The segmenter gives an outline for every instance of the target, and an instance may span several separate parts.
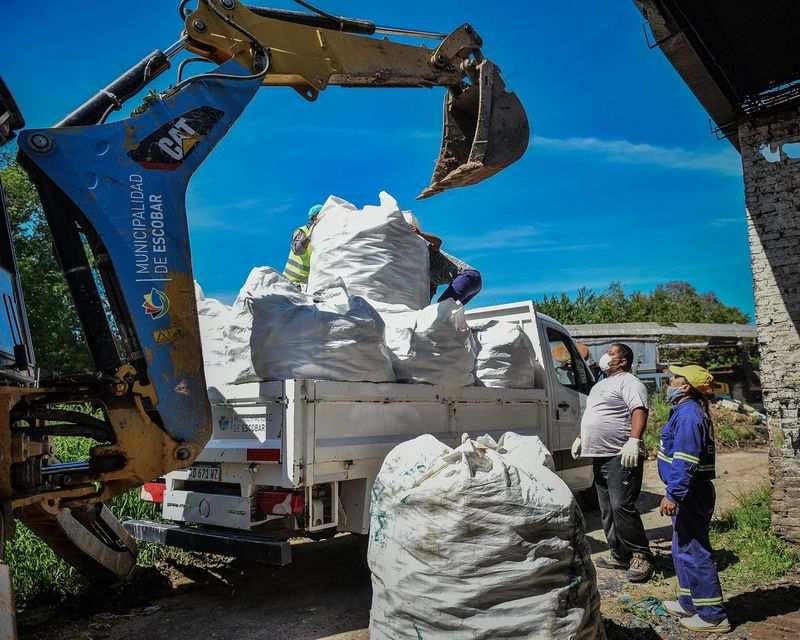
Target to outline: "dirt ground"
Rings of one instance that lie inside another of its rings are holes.
[[[669,519],[660,515],[658,509],[663,490],[654,462],[647,462],[642,492],[638,503],[653,551],[657,554],[657,579],[643,585],[628,584],[622,580],[620,572],[598,569],[598,584],[602,598],[602,608],[609,640],[642,640],[700,638],[708,636],[684,632],[672,618],[664,618],[656,623],[646,615],[639,617],[631,612],[632,606],[648,596],[664,599],[675,599],[677,586],[670,554],[671,529]],[[734,629],[726,638],[762,640],[795,640],[800,637],[800,572],[776,584],[743,592],[724,592],[729,617]],[[767,449],[725,452],[717,457],[717,514],[724,512],[736,503],[737,498],[767,481]],[[587,527],[594,558],[608,553],[598,512],[587,514]],[[735,558],[717,557],[717,563],[735,561]]]
[[[49,621],[36,626],[20,626],[21,639],[42,640],[83,640],[109,638],[124,640],[187,640],[235,638],[239,640],[367,640],[371,593],[369,572],[365,564],[363,541],[353,536],[343,536],[329,541],[296,545],[293,565],[284,568],[246,567],[233,562],[201,567],[171,565],[147,572],[132,589],[118,589],[90,595],[82,601],[82,615],[62,610],[49,612]],[[661,579],[646,585],[627,585],[616,571],[600,571],[598,577],[609,639],[644,640],[687,638],[674,623],[665,620],[653,625],[631,613],[630,605],[648,595],[671,598],[676,584],[669,569],[669,522],[657,513],[661,488],[652,461],[648,466],[640,504],[648,534],[660,559]],[[730,637],[777,640],[800,638],[800,575],[783,583],[745,594],[726,593],[731,620],[736,628]],[[723,510],[767,478],[766,450],[729,452],[718,457],[718,509]],[[594,555],[608,552],[597,513],[587,514],[588,532]]]

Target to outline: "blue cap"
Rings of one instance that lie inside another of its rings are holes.
[[[322,210],[323,206],[322,204],[315,204],[309,209],[308,214],[308,218],[311,219],[317,215]]]

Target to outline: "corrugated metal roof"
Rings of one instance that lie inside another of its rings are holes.
[[[616,338],[635,337],[682,336],[689,337],[722,338],[753,340],[757,339],[756,326],[748,324],[681,323],[673,323],[665,324],[653,322],[641,323],[612,323],[567,325],[570,334],[575,338],[612,337]]]

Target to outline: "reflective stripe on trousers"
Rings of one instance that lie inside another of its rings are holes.
[[[679,601],[685,610],[696,613],[705,621],[715,623],[726,617],[718,574],[712,555],[712,550],[709,538],[709,528],[715,502],[715,492],[711,482],[701,480],[693,483],[689,493],[679,506],[677,515],[672,518],[673,525],[672,552],[679,588]]]

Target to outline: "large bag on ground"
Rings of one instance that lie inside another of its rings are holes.
[[[392,354],[392,360],[397,379],[404,382],[433,384],[454,387],[475,385],[475,365],[476,343],[466,322],[463,305],[455,300],[448,300],[430,305],[419,311],[383,311],[382,316],[386,325],[386,341]]]
[[[473,330],[476,340],[479,346],[476,361],[476,377],[480,386],[500,388],[533,388],[535,384],[535,367],[536,357],[531,341],[519,325],[511,322],[492,321]]]
[[[371,526],[368,559],[372,574],[373,596],[370,623],[370,640],[456,640],[525,639],[588,640],[603,637],[595,573],[586,539],[582,515],[567,485],[554,473],[549,453],[537,437],[506,433],[497,444],[489,435],[475,440],[467,439],[455,450],[428,434],[399,445],[389,453],[374,484],[371,501]]]
[[[264,275],[259,292],[249,298],[247,305],[252,316],[252,330],[250,336],[250,354],[255,374],[259,379],[278,380],[295,378],[349,381],[385,382],[395,380],[389,353],[384,341],[384,324],[378,313],[361,297],[349,295],[341,282],[316,296],[304,294],[285,282],[285,278],[274,272]]]
[[[385,192],[380,192],[380,206],[365,206],[361,211],[352,204],[334,196],[329,197],[320,213],[311,237],[312,254],[307,292],[317,292],[333,286],[341,279],[350,295],[359,296],[382,303],[405,305],[411,309],[420,309],[430,303],[429,253],[427,243],[414,232],[393,198]]]

